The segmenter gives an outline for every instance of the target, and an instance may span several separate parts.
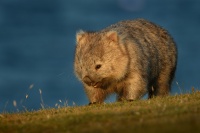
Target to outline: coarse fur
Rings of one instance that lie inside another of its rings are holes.
[[[177,49],[175,43],[172,38],[168,33],[168,32],[159,26],[143,19],[132,20],[122,21],[112,25],[98,32],[91,32],[79,31],[76,36],[76,42],[77,42],[75,54],[74,69],[78,78],[83,84],[87,95],[89,99],[90,104],[97,103],[102,103],[109,94],[116,93],[118,101],[126,100],[130,101],[138,99],[148,92],[149,98],[156,96],[164,96],[169,94],[171,86],[175,73],[177,61]]]

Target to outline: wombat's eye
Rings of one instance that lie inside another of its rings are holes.
[[[101,68],[101,65],[99,64],[95,66],[96,71],[97,70]]]

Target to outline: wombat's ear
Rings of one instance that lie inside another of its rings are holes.
[[[81,30],[77,32],[76,35],[76,42],[79,43],[81,42],[79,41],[83,41],[83,39],[86,34],[87,33]]]
[[[110,31],[106,33],[106,37],[110,40],[114,42],[117,42],[118,40],[118,33],[115,31]]]

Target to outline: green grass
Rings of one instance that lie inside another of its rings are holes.
[[[6,132],[11,133],[24,133],[22,132],[31,133],[37,133],[41,132],[46,133],[57,133],[61,132],[70,133],[81,133],[83,132],[88,133],[92,132],[97,133],[106,133],[110,132],[115,133],[132,133],[143,132],[154,133],[158,132],[163,133],[168,132],[176,133],[181,132],[191,133],[195,132],[200,133],[200,91],[196,91],[190,94],[183,94],[174,96],[170,96],[162,98],[159,97],[148,100],[140,100],[132,102],[126,102],[106,104],[90,106],[65,107],[58,109],[44,109],[37,111],[30,112],[12,113],[6,113],[0,114],[0,133]]]

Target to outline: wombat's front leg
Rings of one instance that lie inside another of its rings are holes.
[[[141,78],[137,77],[130,80],[129,78],[129,80],[125,85],[121,91],[118,95],[117,100],[120,101],[125,101],[123,100],[129,101],[133,101],[138,99],[142,97],[147,91],[147,82]]]
[[[85,89],[85,90],[89,100],[89,105],[94,104],[98,104],[103,103],[107,95],[107,93],[105,92],[106,91],[99,88],[95,88],[91,86],[87,86],[86,84]]]

